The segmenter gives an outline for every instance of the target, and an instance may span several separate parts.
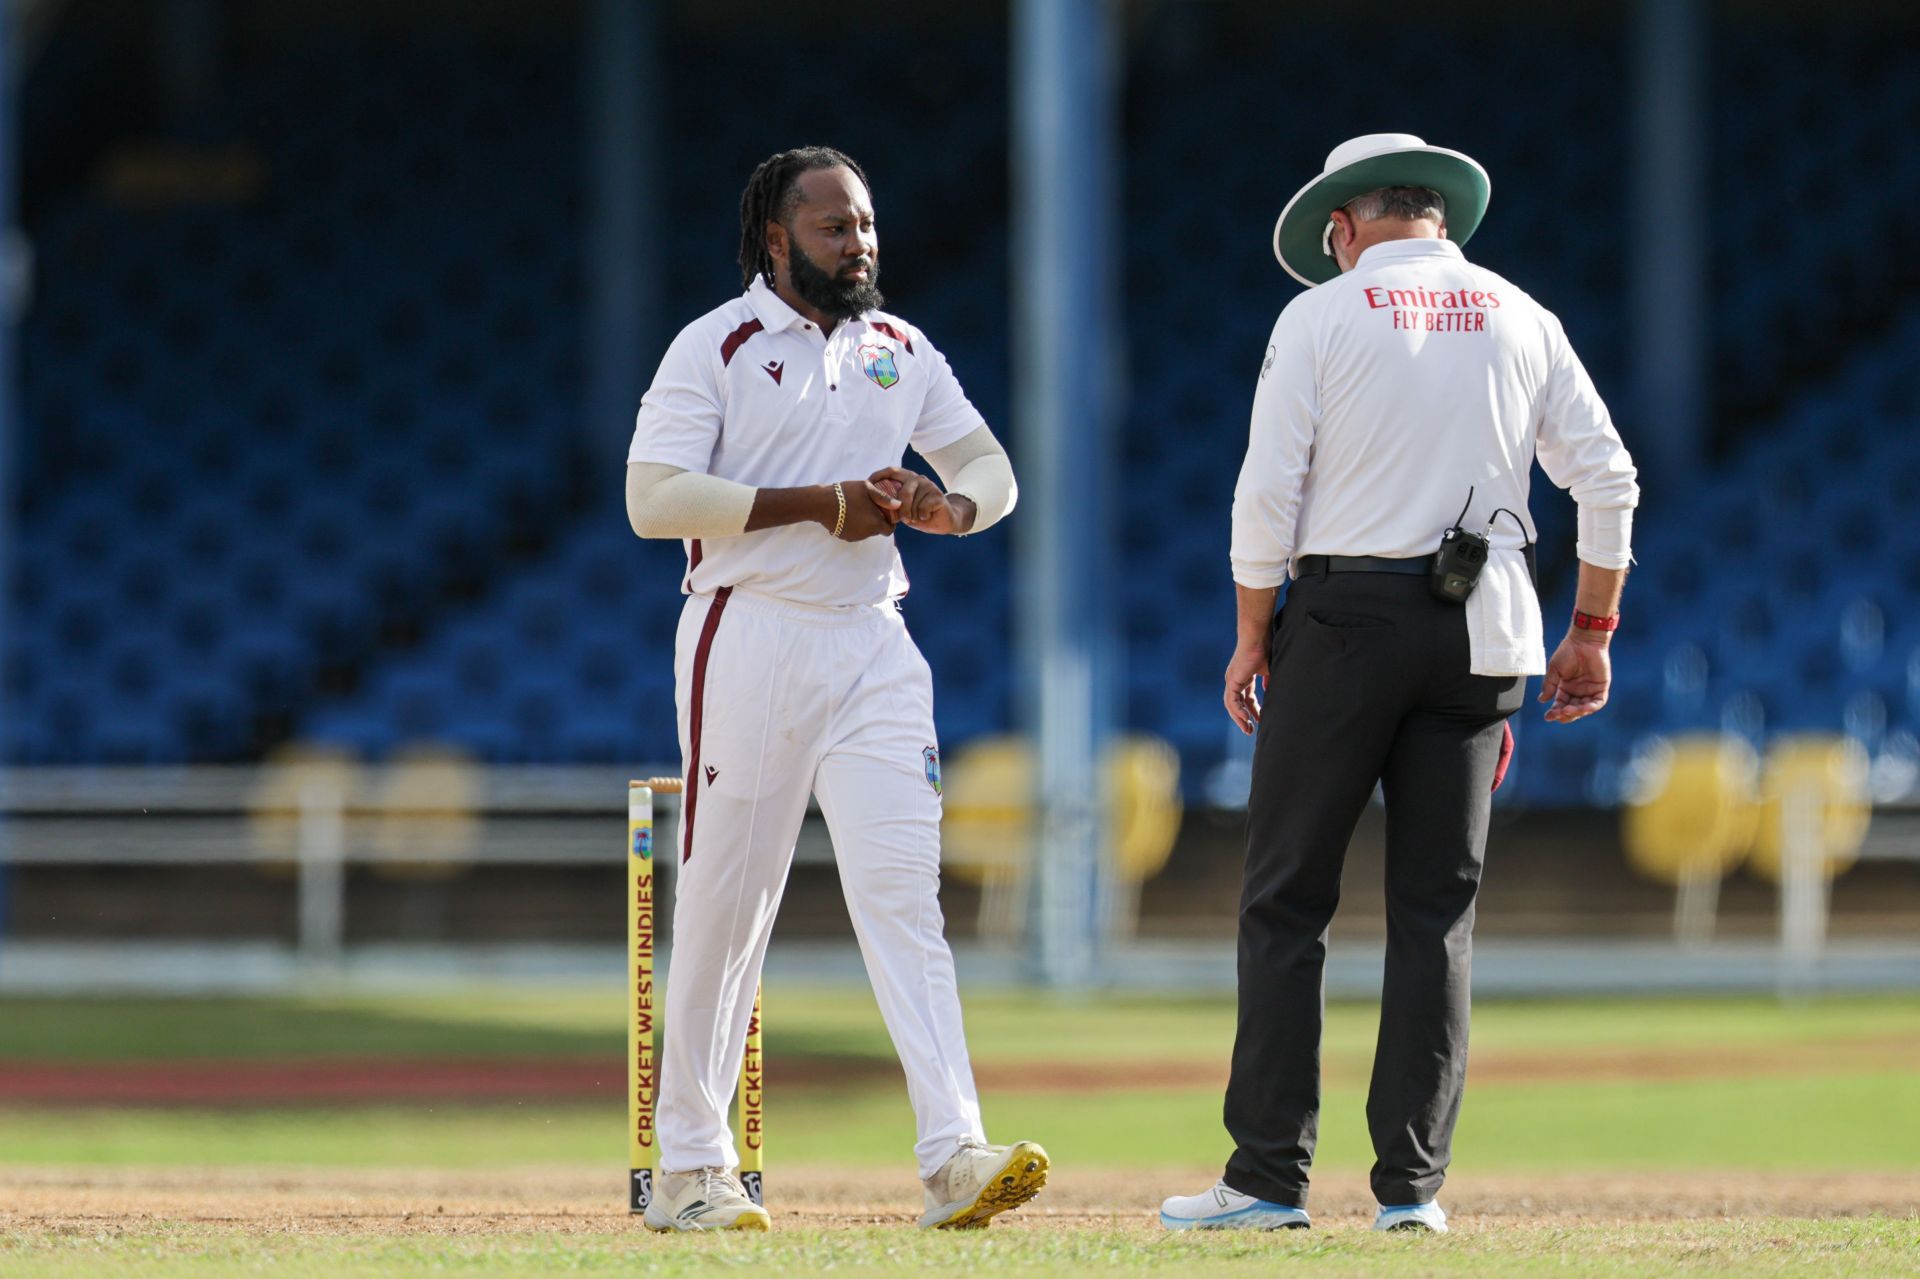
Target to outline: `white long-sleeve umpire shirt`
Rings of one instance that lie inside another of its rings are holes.
[[[1521,548],[1536,539],[1527,499],[1534,457],[1555,484],[1570,490],[1579,507],[1578,557],[1599,567],[1624,568],[1630,561],[1631,514],[1639,499],[1635,467],[1558,319],[1503,277],[1467,262],[1457,245],[1445,239],[1405,239],[1368,247],[1353,270],[1297,296],[1280,314],[1258,377],[1246,455],[1233,505],[1231,560],[1235,581],[1250,588],[1276,587],[1288,579],[1293,560],[1315,554],[1412,558],[1431,555],[1473,491],[1463,525],[1478,532],[1492,521],[1490,560],[1467,607],[1474,674],[1537,675],[1546,669],[1539,605]]]

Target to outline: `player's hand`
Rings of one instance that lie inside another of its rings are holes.
[[[904,468],[891,467],[875,472],[869,482],[897,496],[900,504],[897,513],[898,521],[923,532],[953,535],[964,533],[971,527],[975,513],[970,499],[963,497],[948,497],[932,479]]]
[[[1249,648],[1243,645],[1236,650],[1225,672],[1224,705],[1231,719],[1244,734],[1252,735],[1261,717],[1260,685],[1269,675],[1266,647]]]
[[[1610,655],[1606,639],[1577,638],[1571,632],[1560,644],[1548,664],[1538,701],[1549,704],[1544,716],[1548,722],[1568,723],[1600,711],[1607,703],[1611,679]]]
[[[864,479],[853,479],[840,482],[846,501],[846,515],[839,540],[855,542],[876,536],[891,535],[898,517],[899,499],[881,486]],[[830,519],[824,525],[831,531],[834,525]]]

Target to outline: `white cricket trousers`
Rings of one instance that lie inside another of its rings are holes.
[[[930,671],[894,606],[827,608],[796,604],[731,588],[687,599],[676,638],[676,698],[685,777],[657,1123],[663,1169],[679,1172],[738,1163],[727,1114],[739,1077],[752,1001],[810,794],[816,794],[831,836],[847,906],[881,1012],[904,1069],[917,1124],[916,1155],[923,1180],[939,1170],[965,1138],[984,1139],[952,961],[938,901],[940,799]]]

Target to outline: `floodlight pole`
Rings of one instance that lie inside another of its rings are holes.
[[[585,284],[585,439],[599,475],[618,475],[646,380],[658,358],[654,318],[658,312],[658,190],[662,187],[656,118],[661,93],[656,54],[658,15],[655,0],[595,0],[582,11],[586,121]]]
[[[25,309],[28,295],[29,256],[23,231],[17,226],[16,170],[17,118],[15,61],[20,53],[16,37],[17,5],[0,5],[0,660],[8,650],[12,569],[17,530],[13,472],[19,436],[15,411],[15,346],[18,322]],[[6,748],[10,708],[5,705],[5,680],[0,677],[0,770],[14,762]],[[0,932],[4,931],[7,915],[7,860],[0,856]],[[0,828],[0,841],[8,838],[6,831]]]
[[[1029,955],[1036,980],[1055,988],[1083,987],[1093,982],[1105,911],[1103,811],[1099,762],[1113,719],[1109,702],[1117,656],[1111,558],[1117,382],[1122,341],[1113,271],[1118,246],[1114,216],[1118,141],[1115,12],[1108,0],[1015,0],[1012,26],[1012,245],[1014,452],[1023,495],[1015,526],[1019,669],[1015,687],[1036,744],[1036,857],[1029,915]]]
[[[1706,230],[1707,215],[1705,34],[1701,0],[1638,0],[1631,22],[1630,55],[1633,83],[1630,158],[1632,181],[1629,320],[1633,421],[1623,423],[1633,450],[1644,457],[1642,474],[1657,485],[1678,487],[1706,452],[1710,427]]]

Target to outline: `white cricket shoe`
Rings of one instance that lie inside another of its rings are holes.
[[[644,1225],[655,1232],[732,1230],[767,1231],[770,1227],[769,1213],[750,1199],[738,1177],[724,1168],[707,1168],[685,1173],[660,1172],[656,1180],[654,1196],[645,1213]]]
[[[1265,1230],[1310,1228],[1312,1222],[1304,1209],[1264,1201],[1238,1191],[1221,1181],[1199,1195],[1169,1197],[1161,1206],[1160,1223],[1169,1230],[1204,1229],[1242,1229]]]
[[[1050,1162],[1044,1149],[1032,1142],[1018,1142],[1011,1146],[996,1146],[964,1139],[956,1153],[933,1177],[924,1180],[926,1211],[918,1222],[921,1228],[966,1229],[985,1227],[993,1216],[1030,1201],[1046,1183]]]
[[[1372,1230],[1426,1233],[1445,1233],[1449,1230],[1446,1215],[1436,1201],[1423,1204],[1380,1207]]]

